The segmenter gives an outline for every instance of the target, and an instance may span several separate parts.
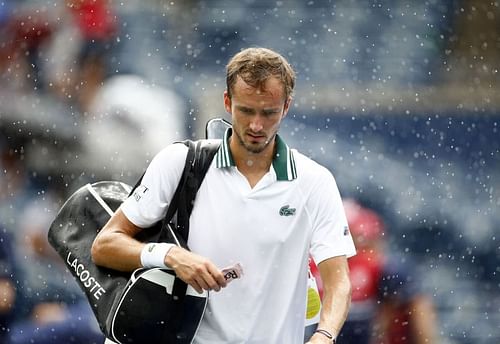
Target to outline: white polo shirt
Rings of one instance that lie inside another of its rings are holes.
[[[349,233],[341,199],[335,180],[328,170],[295,150],[291,150],[280,137],[276,137],[276,154],[269,172],[252,188],[245,177],[237,170],[229,148],[228,139],[232,132],[229,128],[199,190],[190,219],[189,246],[192,251],[208,258],[221,269],[239,262],[243,267],[244,277],[230,282],[226,288],[210,294],[207,310],[195,339],[195,343],[303,343],[306,300],[308,258],[309,252],[318,264],[325,259],[342,255],[351,256],[355,254],[354,244]],[[138,192],[124,202],[122,209],[129,220],[139,227],[148,227],[164,217],[166,209],[179,181],[187,153],[187,147],[182,144],[173,144],[161,151],[153,160],[148,168]]]

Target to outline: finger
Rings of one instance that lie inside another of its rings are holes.
[[[221,289],[221,285],[219,285],[219,282],[211,275],[213,274],[211,273],[223,275],[211,264],[209,264],[206,268],[205,272],[197,274],[196,277],[195,277],[198,283],[203,289],[208,290],[213,290],[218,291]],[[223,283],[226,283],[222,275]]]
[[[227,283],[221,271],[214,266],[216,265],[212,265],[208,267],[211,279],[213,281],[213,285],[218,287],[217,288],[213,287],[213,289],[219,291],[221,287],[222,288],[226,287]]]
[[[221,287],[213,276],[209,272],[206,277],[205,280],[205,281],[212,290],[218,291],[222,288]]]
[[[225,288],[227,286],[227,282],[223,275],[220,271],[216,271],[218,272],[214,275],[213,276],[216,282],[220,287]]]
[[[197,276],[196,279],[197,284],[204,290],[210,290],[210,286],[207,283],[203,277],[204,276]]]
[[[195,289],[198,294],[202,294],[203,293],[203,289],[202,288],[196,280],[194,280],[189,283],[188,284]]]

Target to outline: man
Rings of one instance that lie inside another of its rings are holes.
[[[144,244],[133,239],[138,232],[162,219],[180,178],[188,148],[181,144],[169,145],[153,159],[143,179],[140,192],[126,201],[100,232],[92,248],[92,256],[96,263],[110,268],[129,271],[144,266],[166,266],[173,269],[180,278],[198,291],[212,290],[207,309],[194,341],[198,343],[303,343],[309,251],[317,263],[324,283],[324,300],[318,329],[310,339],[310,343],[333,343],[348,313],[351,292],[346,258],[356,253],[349,233],[341,199],[334,179],[328,170],[287,146],[277,134],[280,124],[290,108],[295,80],[295,72],[282,56],[268,49],[250,48],[235,55],[227,65],[227,89],[224,93],[224,107],[232,117],[232,129],[228,130],[199,190],[190,219],[189,245],[191,252],[170,244],[155,245],[151,254]],[[237,263],[243,267],[243,277],[227,284],[220,269]]]
[[[387,229],[381,216],[372,209],[363,206],[354,200],[348,199],[343,201],[349,228],[357,249],[357,255],[348,261],[352,290],[352,298],[351,311],[340,336],[343,344],[365,344],[373,343],[396,344],[401,343],[412,344],[431,344],[439,342],[437,326],[437,315],[431,299],[419,286],[415,264],[408,254],[400,257],[387,248]]]

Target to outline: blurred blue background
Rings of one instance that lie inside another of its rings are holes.
[[[333,171],[343,196],[354,198],[380,213],[386,223],[390,249],[415,258],[423,288],[432,296],[438,315],[438,326],[442,343],[500,343],[500,132],[500,5],[498,1],[464,0],[403,1],[399,0],[287,1],[130,1],[125,3],[102,1],[5,1],[0,3],[0,154],[0,224],[18,250],[9,266],[20,267],[14,280],[20,302],[13,317],[4,319],[4,332],[33,317],[40,303],[77,304],[82,295],[43,241],[49,223],[68,195],[87,182],[113,178],[133,184],[160,147],[183,137],[203,138],[205,121],[214,117],[228,118],[221,103],[225,86],[225,64],[230,56],[248,46],[266,46],[283,54],[298,72],[293,106],[280,131],[289,143]],[[60,313],[52,310],[48,319],[68,317],[66,308]],[[30,325],[46,322],[41,314]],[[9,268],[5,276],[14,276],[15,269]],[[46,272],[59,274],[47,281]]]

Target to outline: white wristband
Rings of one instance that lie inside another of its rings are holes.
[[[144,246],[141,252],[140,260],[143,267],[148,268],[158,267],[162,268],[166,267],[164,260],[167,254],[171,248],[176,245],[169,243],[149,243]]]

